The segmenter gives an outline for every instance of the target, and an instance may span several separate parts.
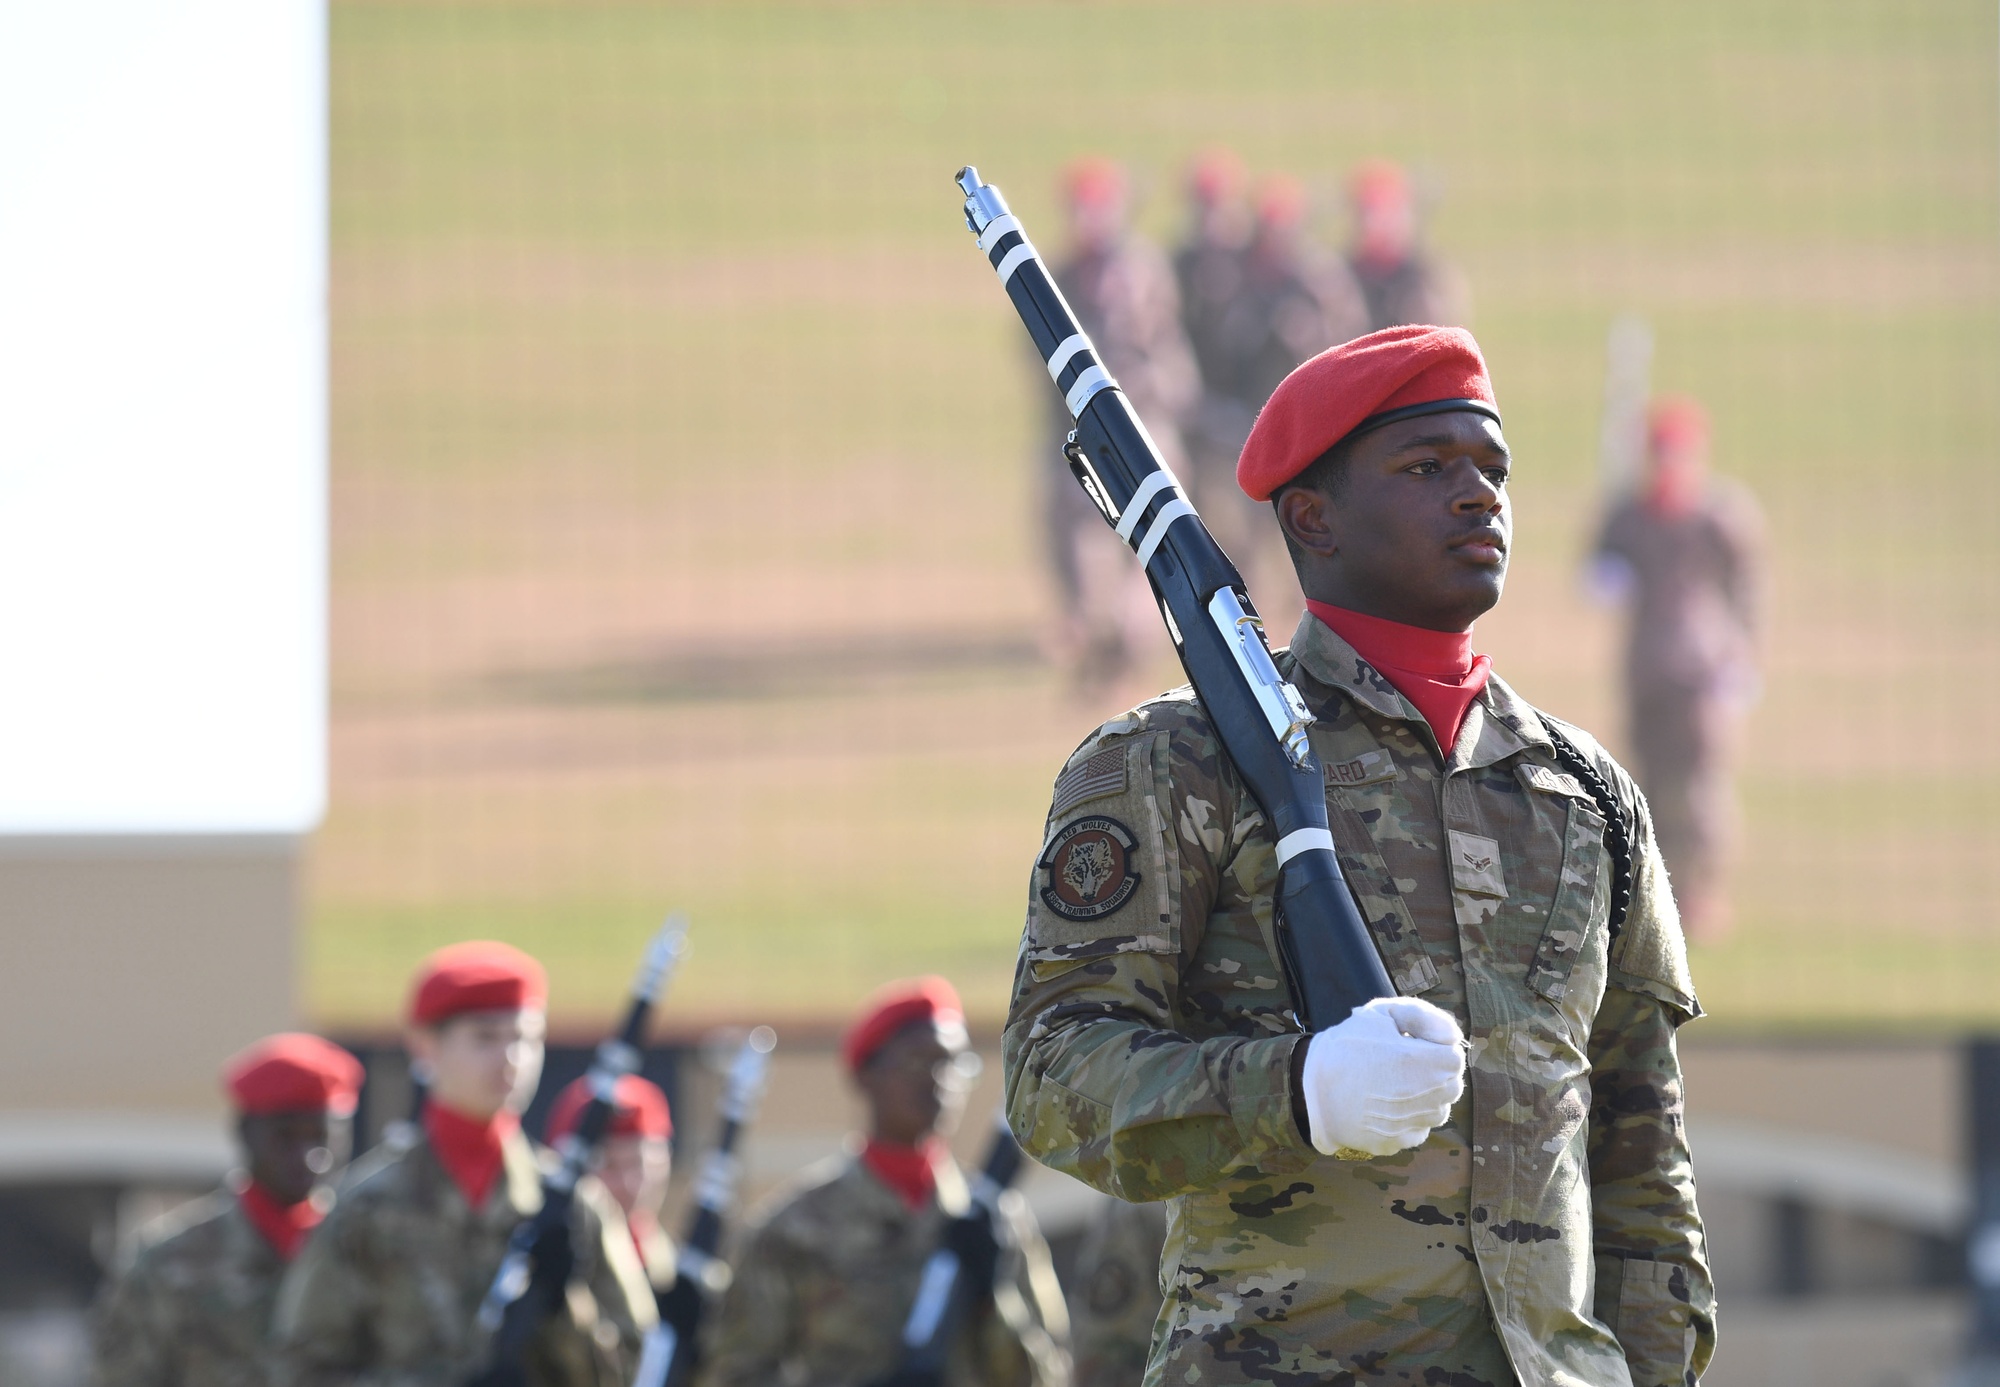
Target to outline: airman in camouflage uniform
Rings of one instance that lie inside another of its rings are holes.
[[[671,1110],[664,1090],[642,1076],[627,1073],[617,1080],[595,1172],[598,1181],[623,1215],[637,1252],[658,1299],[670,1293],[676,1282],[677,1249],[660,1221],[672,1175],[671,1139],[673,1128]],[[543,1139],[555,1150],[574,1132],[593,1094],[588,1074],[573,1081],[559,1094],[546,1119]]]
[[[1163,1303],[1159,1279],[1166,1229],[1165,1206],[1156,1203],[1136,1204],[1109,1198],[1091,1223],[1077,1258],[1071,1308],[1077,1387],[1134,1387],[1143,1377]]]
[[[1181,326],[1179,298],[1172,266],[1158,247],[1133,232],[1127,224],[1127,185],[1120,165],[1090,157],[1069,166],[1064,185],[1072,245],[1052,274],[1104,364],[1139,410],[1171,466],[1184,466],[1180,426],[1200,390],[1197,369]],[[1059,394],[1052,396],[1037,478],[1048,553],[1062,606],[1057,625],[1059,656],[1080,689],[1093,692],[1114,684],[1130,670],[1137,651],[1150,644],[1154,610],[1144,580],[1133,572],[1120,544],[1070,473],[1061,449],[1073,422]]]
[[[939,1138],[963,1107],[966,1050],[962,1017],[955,994],[941,978],[888,988],[848,1037],[844,1053],[870,1108],[870,1138],[862,1149],[809,1171],[751,1228],[711,1332],[704,1358],[703,1387],[860,1387],[887,1377],[902,1359],[902,1331],[915,1304],[924,1268],[952,1220],[971,1207],[967,1180]],[[1067,1316],[1046,1246],[1024,1201],[1012,1190],[1002,1196],[991,1294],[982,1296],[948,1359],[945,1387],[1068,1387]]]
[[[889,1373],[897,1363],[903,1325],[914,1303],[924,1264],[938,1245],[946,1222],[968,1207],[967,1180],[954,1164],[940,1163],[935,1200],[914,1211],[854,1156],[844,1156],[805,1173],[797,1187],[749,1234],[708,1350],[708,1387],[760,1387],[781,1381],[808,1387],[859,1387]],[[1065,1314],[1045,1245],[1018,1195],[1006,1199],[1001,1263],[992,1308],[955,1349],[947,1380],[954,1387],[1054,1387],[1069,1380],[1061,1339]]]
[[[1743,487],[1707,474],[1708,428],[1705,412],[1692,400],[1670,399],[1655,405],[1649,430],[1649,474],[1638,492],[1615,503],[1599,532],[1593,570],[1602,589],[1631,599],[1624,669],[1628,724],[1638,778],[1654,810],[1659,838],[1690,937],[1713,941],[1728,930],[1729,912],[1724,877],[1738,827],[1729,766],[1737,728],[1756,691],[1756,637],[1761,593],[1762,519],[1753,497]]]
[[[1354,215],[1354,233],[1346,261],[1365,300],[1369,331],[1404,324],[1464,324],[1469,312],[1464,282],[1453,267],[1437,258],[1420,241],[1416,201],[1404,169],[1387,161],[1367,161],[1355,169],[1350,181],[1350,197]]]
[[[529,1141],[516,1130],[505,1139],[501,1174],[481,1207],[470,1208],[423,1135],[386,1143],[357,1162],[341,1204],[309,1245],[286,1281],[277,1320],[282,1366],[277,1380],[301,1387],[421,1384],[456,1387],[484,1368],[489,1336],[475,1324],[476,1311],[500,1266],[513,1228],[541,1208],[542,1167]],[[654,1322],[652,1296],[618,1212],[595,1180],[581,1182],[569,1234],[576,1255],[566,1304],[545,1326],[530,1354],[528,1383],[556,1387],[609,1387],[629,1381],[645,1330]]]
[[[1174,691],[1104,725],[1079,747],[1057,780],[1031,899],[1005,1046],[1010,1121],[1027,1149],[1045,1162],[1121,1199],[1169,1201],[1162,1316],[1145,1382],[1658,1386],[1693,1383],[1713,1353],[1714,1303],[1684,1130],[1675,1028],[1699,1013],[1674,906],[1643,797],[1593,739],[1533,708],[1495,676],[1469,702],[1447,751],[1419,707],[1315,615],[1306,616],[1279,662],[1318,719],[1311,731],[1340,862],[1396,988],[1447,1012],[1470,1043],[1467,1082],[1441,1123],[1393,1155],[1315,1150],[1301,1063],[1340,1028],[1302,1038],[1272,912],[1279,865],[1272,832],[1190,690]],[[1403,348],[1348,355],[1390,335],[1378,333],[1308,364],[1293,379],[1331,382],[1324,399],[1351,397],[1352,414],[1281,471],[1279,504],[1309,595],[1359,610],[1361,566],[1415,613],[1424,581],[1446,585],[1461,619],[1434,618],[1429,632],[1462,631],[1497,598],[1509,534],[1498,423],[1463,408],[1464,382],[1415,397],[1443,413],[1376,424],[1366,389],[1400,408],[1399,381],[1366,374]],[[1630,826],[1630,905],[1615,940],[1608,925],[1616,868],[1606,841],[1607,809]],[[1407,349],[1478,359],[1469,335],[1408,330]],[[1555,753],[1557,733],[1580,750],[1597,788]]]
[[[238,1130],[249,1162],[239,1184],[170,1214],[143,1236],[146,1246],[130,1269],[110,1286],[96,1313],[93,1381],[100,1387],[266,1387],[271,1368],[268,1340],[281,1279],[299,1244],[332,1203],[332,1191],[317,1183],[344,1160],[362,1070],[355,1058],[316,1036],[282,1035],[263,1040],[231,1061],[224,1081],[239,1115]]]
[[[645,1332],[656,1322],[652,1295],[617,1207],[593,1177],[579,1182],[568,1228],[535,1253],[567,1264],[566,1295],[529,1344],[522,1378],[489,1361],[490,1333],[477,1324],[477,1312],[502,1263],[512,1232],[541,1208],[543,1165],[517,1121],[541,1073],[546,979],[538,963],[506,945],[478,942],[437,951],[421,971],[411,1006],[410,1046],[431,1080],[421,1122],[357,1162],[338,1205],[285,1278],[275,1319],[276,1381],[296,1387],[461,1387],[467,1383],[525,1382],[526,1387],[621,1387],[632,1378]]]
[[[1309,356],[1368,331],[1368,315],[1359,289],[1343,261],[1319,250],[1306,237],[1307,202],[1303,186],[1289,176],[1271,175],[1261,180],[1252,198],[1251,233],[1230,261],[1215,246],[1190,245],[1179,255],[1184,318],[1201,372],[1202,398],[1186,431],[1194,496],[1218,541],[1246,572],[1254,595],[1270,617],[1282,610],[1294,589],[1280,534],[1267,509],[1249,501],[1234,484],[1233,466],[1259,410],[1282,379]]]

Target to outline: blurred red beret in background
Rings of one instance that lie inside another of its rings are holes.
[[[958,995],[948,980],[937,976],[931,976],[889,984],[876,992],[843,1041],[843,1057],[851,1070],[858,1071],[896,1034],[917,1022],[930,1021],[942,1026],[963,1025],[963,1009]]]
[[[419,970],[409,1006],[409,1021],[416,1026],[432,1026],[461,1014],[480,1011],[514,1011],[545,1006],[547,995],[547,974],[539,962],[514,947],[493,941],[471,941],[442,948],[429,956]]]
[[[231,1058],[223,1068],[223,1083],[237,1111],[246,1115],[325,1110],[344,1117],[354,1112],[365,1071],[359,1060],[340,1047],[315,1035],[283,1032],[258,1041]]]
[[[666,1140],[672,1133],[671,1115],[666,1095],[657,1085],[637,1075],[628,1074],[620,1077],[615,1084],[611,1118],[606,1129],[606,1136],[634,1136]],[[552,1146],[574,1131],[584,1108],[592,1096],[589,1080],[587,1076],[574,1080],[562,1090],[551,1110],[545,1128],[545,1141]]]

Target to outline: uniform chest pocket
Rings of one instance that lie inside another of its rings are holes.
[[[1606,883],[1605,819],[1589,800],[1567,796],[1566,816],[1563,828],[1563,858],[1548,921],[1528,968],[1527,982],[1530,989],[1552,1002],[1561,1002],[1569,989],[1577,960],[1586,954],[1600,916],[1608,910]]]

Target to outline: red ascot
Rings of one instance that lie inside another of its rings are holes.
[[[620,1077],[615,1086],[611,1117],[606,1129],[606,1136],[667,1140],[672,1134],[671,1114],[665,1093],[656,1085],[638,1075],[628,1074]],[[589,1081],[586,1075],[574,1081],[563,1089],[552,1108],[544,1129],[547,1142],[553,1146],[574,1131],[592,1095]]]
[[[291,1204],[281,1203],[259,1183],[250,1180],[238,1193],[239,1204],[248,1219],[283,1261],[289,1262],[295,1258],[309,1234],[323,1219],[325,1213],[310,1198]]]
[[[945,1158],[947,1148],[940,1138],[932,1137],[915,1147],[901,1146],[870,1139],[864,1147],[862,1158],[869,1169],[913,1211],[923,1209],[935,1195],[937,1164]]]
[[[943,977],[932,976],[890,984],[879,990],[843,1042],[843,1057],[851,1071],[859,1071],[896,1033],[918,1022],[929,1021],[943,1027],[963,1025],[963,1008],[954,987]]]
[[[1236,467],[1239,486],[1254,500],[1265,501],[1338,443],[1361,428],[1389,421],[1380,417],[1427,406],[1470,409],[1500,419],[1484,360],[1471,333],[1454,327],[1400,326],[1371,333],[1320,353],[1295,369],[1281,382],[1258,415]]]
[[[1308,598],[1306,608],[1344,640],[1417,708],[1431,727],[1441,748],[1447,755],[1455,745],[1464,716],[1487,683],[1491,667],[1490,657],[1471,652],[1472,632],[1440,632],[1374,617]]]
[[[283,1033],[260,1040],[231,1058],[223,1068],[222,1079],[235,1110],[247,1116],[299,1111],[327,1111],[341,1117],[353,1114],[364,1075],[362,1064],[344,1049],[316,1036],[300,1033]]]
[[[517,1116],[506,1110],[483,1122],[446,1107],[433,1099],[426,1102],[423,1111],[423,1125],[434,1154],[474,1211],[483,1207],[503,1167],[503,1139],[519,1128]]]

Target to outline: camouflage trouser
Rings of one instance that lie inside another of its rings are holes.
[[[1633,690],[1630,707],[1631,733],[1637,778],[1651,807],[1658,841],[1677,895],[1684,901],[1711,896],[1717,889],[1736,836],[1737,817],[1728,764],[1731,712],[1728,703],[1705,690],[1663,685]]]

